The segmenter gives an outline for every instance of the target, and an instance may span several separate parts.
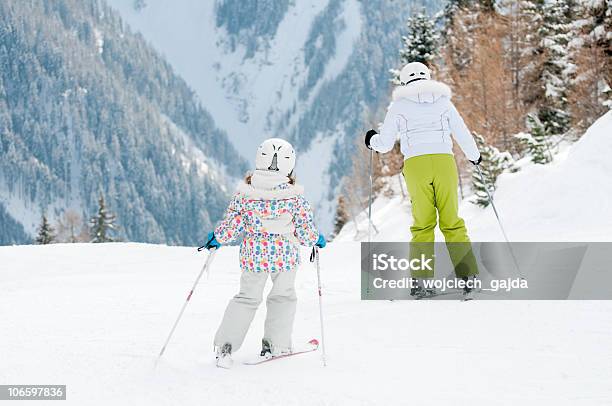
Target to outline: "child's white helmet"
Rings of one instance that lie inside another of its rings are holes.
[[[431,80],[431,72],[429,68],[424,64],[419,62],[412,62],[405,65],[400,72],[400,81],[402,85],[406,85],[412,82],[420,80]]]
[[[271,138],[264,141],[258,148],[256,159],[256,169],[263,170],[276,171],[283,175],[288,176],[291,174],[295,166],[296,156],[294,149],[290,143],[285,140],[278,138]]]

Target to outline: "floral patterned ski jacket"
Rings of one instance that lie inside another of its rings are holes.
[[[242,272],[278,272],[293,271],[300,265],[299,245],[312,246],[317,242],[319,234],[313,220],[313,214],[309,202],[304,198],[302,186],[283,183],[271,190],[256,189],[249,184],[242,183],[231,201],[223,219],[214,232],[218,241],[223,244],[231,242],[243,235],[240,250],[240,263]]]

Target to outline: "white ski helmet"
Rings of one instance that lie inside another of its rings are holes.
[[[283,175],[288,176],[292,173],[295,166],[296,156],[294,149],[290,143],[285,140],[278,138],[271,138],[262,142],[258,149],[256,159],[256,170],[263,170],[276,171]]]
[[[419,62],[412,62],[407,64],[401,69],[400,74],[400,81],[402,85],[406,85],[412,82],[420,80],[431,80],[431,72],[429,68],[424,64]]]

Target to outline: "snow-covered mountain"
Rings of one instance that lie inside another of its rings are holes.
[[[0,180],[0,244],[23,243],[32,237],[43,211],[55,222],[69,208],[85,218],[95,213],[98,197],[104,194],[112,212],[117,213],[120,238],[136,241],[195,244],[221,215],[236,178],[246,170],[245,164],[188,85],[176,75],[171,67],[140,35],[134,34],[115,11],[99,0],[71,0],[42,2],[0,1]]]
[[[336,201],[335,189],[349,166],[349,159],[367,123],[368,113],[386,104],[389,90],[389,69],[397,66],[402,33],[413,2],[378,0],[369,1],[347,0],[218,0],[142,1],[108,0],[118,10],[128,23],[164,54],[174,67],[196,91],[202,103],[246,159],[251,160],[257,144],[264,138],[275,136],[291,139],[299,151],[297,173],[299,181],[305,185],[307,197],[317,203],[317,218],[324,229],[329,230]],[[424,2],[430,9],[441,3],[433,0]]]
[[[612,241],[612,217],[608,214],[612,203],[612,184],[609,180],[612,169],[612,111],[595,121],[577,143],[565,147],[555,158],[553,162],[547,165],[534,164],[525,159],[516,163],[520,171],[513,173],[503,173],[498,179],[494,199],[510,241]],[[409,198],[403,197],[396,180],[388,183],[397,190],[392,197],[380,196],[373,204],[373,222],[379,232],[372,236],[373,241],[409,241],[411,218]],[[460,215],[465,219],[471,239],[475,241],[504,241],[492,208],[482,209],[470,202],[471,196],[467,196],[460,206]],[[346,224],[336,237],[335,241],[367,241],[368,222],[366,212],[361,212],[357,219]],[[437,229],[437,240],[444,241],[442,236]]]

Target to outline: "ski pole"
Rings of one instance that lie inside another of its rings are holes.
[[[475,165],[485,189],[490,203],[492,207],[503,235],[508,247],[518,274],[522,280],[526,280],[520,269],[518,262],[504,228],[502,223],[498,212],[494,203],[493,198],[489,191],[487,182],[486,182],[482,172],[479,165]]]
[[[319,306],[319,310],[321,333],[321,339],[322,357],[323,365],[326,366],[326,356],[325,347],[324,328],[323,313],[322,300],[322,289],[320,272],[319,253],[319,249],[315,246],[312,251],[311,256],[311,263],[313,259],[316,261],[317,278],[318,286]]]
[[[372,229],[372,215],[371,217],[372,209],[372,205],[373,183],[373,158],[374,150],[370,148],[370,156],[369,179],[370,186],[369,191],[369,195],[368,218],[368,243],[371,243]]]
[[[157,358],[156,363],[162,357],[169,342],[188,304],[193,294],[200,279],[205,271],[207,271],[213,259],[217,249],[212,249],[205,263],[197,277],[182,307],[176,320],[173,325],[167,338]],[[200,251],[200,249],[197,250]]]
[[[370,155],[369,178],[370,187],[369,190],[369,194],[368,217],[368,249],[369,257],[373,256],[372,255],[371,251],[372,249],[371,241],[372,239],[372,225],[373,227],[372,218],[372,211],[373,189],[373,162],[374,150],[370,147]],[[369,296],[370,292],[370,275],[368,272],[368,286],[366,289],[366,296]]]

